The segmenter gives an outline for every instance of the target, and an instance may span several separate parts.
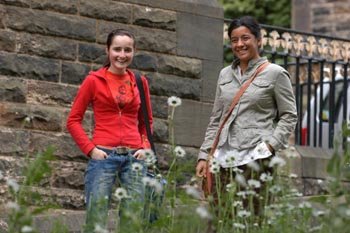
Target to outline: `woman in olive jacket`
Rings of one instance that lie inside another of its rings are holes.
[[[288,144],[288,139],[297,122],[297,116],[295,100],[289,74],[286,70],[275,64],[269,64],[263,71],[259,73],[243,94],[229,117],[220,134],[218,145],[214,155],[221,168],[237,167],[245,171],[250,169],[245,165],[253,161],[259,162],[268,160],[277,150],[286,148]],[[196,170],[196,176],[203,177],[206,173],[208,156],[218,131],[219,126],[226,114],[235,95],[239,90],[244,82],[248,80],[260,65],[267,62],[267,58],[259,56],[259,49],[261,45],[261,39],[260,26],[256,20],[248,15],[238,19],[233,20],[228,29],[228,35],[231,41],[232,50],[236,58],[231,65],[226,67],[221,70],[217,84],[216,95],[210,121],[206,131],[205,139],[200,149]]]

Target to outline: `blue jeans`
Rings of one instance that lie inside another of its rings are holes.
[[[106,229],[108,220],[108,208],[111,200],[112,190],[117,178],[121,187],[127,191],[129,198],[122,199],[121,204],[121,209],[136,208],[143,210],[144,195],[145,189],[142,180],[146,173],[144,162],[133,157],[132,154],[124,155],[118,155],[115,151],[102,149],[109,155],[105,160],[98,160],[90,159],[85,174],[85,198],[87,211],[86,212],[86,223],[85,232],[93,232],[96,224],[105,229]],[[141,171],[133,171],[132,166],[133,163],[141,163],[143,168]],[[136,209],[128,209],[134,212]]]

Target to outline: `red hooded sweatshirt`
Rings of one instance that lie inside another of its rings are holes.
[[[135,78],[134,73],[129,70],[126,70],[130,76],[134,95],[132,101],[120,109],[118,103],[114,100],[106,79],[106,75],[107,67],[104,67],[94,72],[90,72],[81,85],[73,103],[66,125],[68,130],[83,153],[87,155],[96,145],[108,146],[112,147],[121,146],[125,146],[136,149],[143,148],[150,148],[150,144],[148,140],[143,116],[141,108],[141,104],[140,97]],[[89,138],[82,126],[82,122],[86,109],[91,104],[94,114],[94,127],[92,139]],[[149,88],[146,78],[142,77],[146,101],[151,129],[153,121],[150,97]]]

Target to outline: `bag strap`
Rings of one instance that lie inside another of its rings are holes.
[[[241,97],[245,91],[253,81],[259,73],[267,67],[270,63],[269,62],[265,62],[259,66],[253,74],[251,78],[245,82],[237,93],[234,97],[232,102],[226,115],[224,119],[221,123],[217,133],[213,144],[210,151],[208,161],[211,159],[217,147],[219,140],[220,135],[223,128],[229,118],[230,117],[233,110],[239,101]]]
[[[149,122],[148,112],[146,104],[146,100],[143,85],[142,80],[140,74],[141,73],[135,72],[136,83],[140,94],[141,103],[141,107],[144,118],[144,120],[146,128],[147,137],[150,143],[151,147],[151,148],[156,155],[155,145],[154,147],[154,145],[153,138]]]

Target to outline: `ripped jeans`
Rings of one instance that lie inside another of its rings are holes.
[[[144,163],[144,161],[135,159],[130,152],[128,155],[121,155],[112,150],[103,149],[109,156],[103,160],[98,160],[90,159],[85,173],[85,190],[86,212],[86,221],[85,232],[94,232],[95,227],[99,226],[104,229],[107,229],[109,204],[111,200],[113,187],[117,178],[120,186],[126,190],[128,197],[121,200],[120,207],[120,216],[125,210],[125,212],[129,211],[135,213],[143,209],[145,188],[142,182],[142,178],[146,175],[146,169]],[[135,171],[132,167],[132,163],[140,163],[142,168],[140,171]],[[120,220],[119,224],[126,224],[121,222],[123,220]]]

